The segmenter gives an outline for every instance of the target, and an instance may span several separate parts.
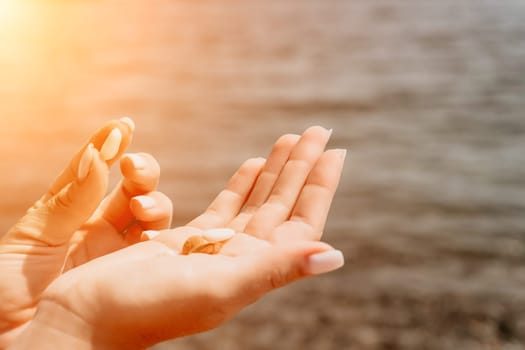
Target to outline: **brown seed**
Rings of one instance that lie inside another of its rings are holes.
[[[222,244],[218,242],[211,242],[207,240],[201,236],[190,236],[185,242],[181,254],[183,255],[187,255],[191,253],[217,254],[220,250],[222,246]]]
[[[209,243],[201,236],[191,236],[185,241],[181,254],[186,255],[190,253],[196,249],[198,247],[204,244]]]
[[[222,245],[222,244],[215,242],[211,242],[204,244],[197,247],[191,252],[196,253],[215,254],[216,254],[220,252]]]

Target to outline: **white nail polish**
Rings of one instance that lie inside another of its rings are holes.
[[[119,150],[122,139],[122,133],[118,128],[114,128],[111,132],[106,139],[103,145],[100,150],[100,154],[102,159],[106,161],[113,159],[117,154]]]
[[[143,209],[150,209],[154,207],[155,207],[156,203],[154,199],[148,196],[143,196],[145,195],[141,196],[137,196],[132,199],[136,201],[137,201]]]
[[[91,166],[93,158],[93,150],[94,146],[90,143],[86,148],[79,162],[78,169],[77,178],[78,176],[78,181],[81,182],[85,180],[89,173]]]
[[[146,160],[141,156],[136,154],[127,154],[123,156],[129,159],[130,159],[135,169],[142,169],[146,168],[147,164]]]
[[[306,267],[306,272],[312,275],[316,275],[329,272],[338,269],[344,265],[344,257],[341,251],[337,250],[330,250],[325,252],[314,254],[308,257]]]
[[[165,252],[167,256],[176,256],[180,255],[180,252],[176,250],[168,248],[167,247]]]
[[[203,233],[203,237],[209,241],[218,242],[224,241],[230,239],[235,235],[235,231],[233,229],[225,228],[221,228],[219,229],[212,229],[208,230]]]
[[[134,122],[131,118],[127,117],[122,117],[124,118],[120,118],[120,121],[124,123],[130,127],[131,131],[134,131],[135,127],[135,123]]]
[[[159,231],[151,230],[145,230],[147,231],[143,231],[142,234],[143,235],[149,239],[149,240],[153,239],[161,233]]]

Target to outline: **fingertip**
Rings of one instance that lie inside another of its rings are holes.
[[[101,156],[104,160],[109,161],[115,158],[119,151],[122,143],[123,135],[119,128],[114,128],[108,135],[106,139],[100,148],[100,152]]]
[[[347,149],[337,149],[338,154],[340,158],[344,161],[346,158],[348,152]]]
[[[134,124],[132,121],[125,119],[112,120],[107,123],[101,128],[91,137],[90,142],[100,151],[102,158],[110,164],[114,162],[123,151],[127,148],[131,141],[134,128]]]
[[[130,202],[131,209],[134,213],[139,211],[143,211],[153,209],[157,204],[156,200],[150,196],[146,195],[142,195],[134,197],[133,197]]]
[[[298,142],[301,137],[300,135],[294,134],[285,134],[278,138],[273,147],[274,151],[285,150],[292,148]]]
[[[127,147],[131,142],[133,130],[130,128],[129,121],[113,120],[107,123],[92,134],[86,144],[75,155],[69,163],[67,167],[58,177],[54,182],[45,196],[48,199],[58,192],[68,184],[76,180],[80,182],[87,176],[88,171],[89,155],[85,155],[92,146],[97,152],[102,153],[103,160],[109,167]]]
[[[131,170],[142,170],[146,168],[148,164],[148,162],[141,155],[133,153],[126,153],[128,154],[124,154],[121,158],[121,169],[123,173],[128,172]]]
[[[276,142],[276,144],[287,144],[294,143],[294,141],[298,141],[301,136],[297,134],[288,133],[281,136],[280,136]]]
[[[333,129],[328,129],[318,125],[316,126],[312,126],[306,129],[302,136],[306,138],[313,137],[318,137],[320,136],[325,138],[328,140],[331,136],[333,132]]]
[[[345,159],[348,153],[347,149],[330,149],[324,152],[328,155],[330,155],[336,157],[337,157],[342,160],[346,160]]]
[[[311,275],[317,275],[327,273],[338,269],[344,266],[344,256],[342,252],[338,250],[327,250],[327,251],[316,253],[311,255],[306,258],[306,262],[304,268],[306,274]]]
[[[250,168],[248,169],[257,168],[262,168],[266,162],[266,158],[262,157],[258,157],[254,158],[251,158],[245,161],[241,167],[244,168]]]
[[[170,226],[173,210],[173,205],[171,199],[161,192],[152,192],[145,195],[135,196],[130,201],[130,208],[131,212],[137,221],[141,222],[150,228],[154,227],[155,229],[162,228],[166,228]]]
[[[131,154],[127,154],[122,157],[120,164],[121,173],[124,178],[124,187],[127,192],[132,195],[140,193],[149,192],[155,190],[160,180],[160,166],[154,157],[146,153],[135,153]]]
[[[155,157],[148,153],[127,153],[122,157],[121,162],[121,170],[124,176],[126,176],[126,173],[131,173],[134,171],[143,170],[147,170],[147,176],[160,177],[160,166],[158,162]]]
[[[126,125],[130,130],[132,133],[135,129],[135,122],[129,117],[123,117],[119,119],[119,121]]]

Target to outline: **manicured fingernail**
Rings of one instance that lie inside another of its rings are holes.
[[[147,164],[146,160],[141,156],[137,154],[127,154],[122,157],[124,157],[128,158],[132,163],[134,168],[137,169],[142,169],[146,168]]]
[[[117,127],[110,132],[100,150],[100,154],[102,159],[106,161],[113,159],[117,154],[119,150],[122,139],[122,133]]]
[[[126,124],[132,130],[130,131],[134,131],[135,127],[135,123],[134,122],[131,118],[127,117],[122,117],[124,118],[120,118],[120,121]]]
[[[160,232],[159,231],[151,230],[146,230],[148,231],[143,231],[142,234],[145,237],[149,240],[153,239],[154,238],[160,234]]]
[[[90,143],[86,148],[79,162],[78,169],[77,177],[79,182],[83,182],[88,175],[90,170],[93,158],[93,152],[94,146]]]
[[[150,209],[154,207],[155,207],[156,203],[154,199],[148,196],[143,196],[137,196],[133,198],[133,200],[138,202],[142,208],[143,209]]]
[[[225,228],[221,228],[219,229],[212,229],[208,230],[203,233],[203,237],[209,241],[218,242],[224,241],[230,239],[235,235],[235,231],[233,229]]]
[[[316,275],[329,272],[338,269],[344,265],[344,257],[341,251],[337,250],[330,250],[325,252],[314,254],[308,257],[306,267],[306,272],[312,275]]]
[[[328,137],[332,137],[331,136],[333,132],[333,128],[328,130],[327,131]]]
[[[344,160],[345,159],[347,154],[347,150],[345,149],[339,149],[338,151],[341,158],[342,159]]]

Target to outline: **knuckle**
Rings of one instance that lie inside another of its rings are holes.
[[[73,192],[71,186],[69,186],[66,188],[58,194],[53,197],[50,201],[50,209],[65,209],[70,207],[74,201],[74,197]]]
[[[284,286],[288,283],[288,274],[283,271],[280,268],[272,273],[268,280],[270,288],[272,289],[276,289],[280,288]]]

